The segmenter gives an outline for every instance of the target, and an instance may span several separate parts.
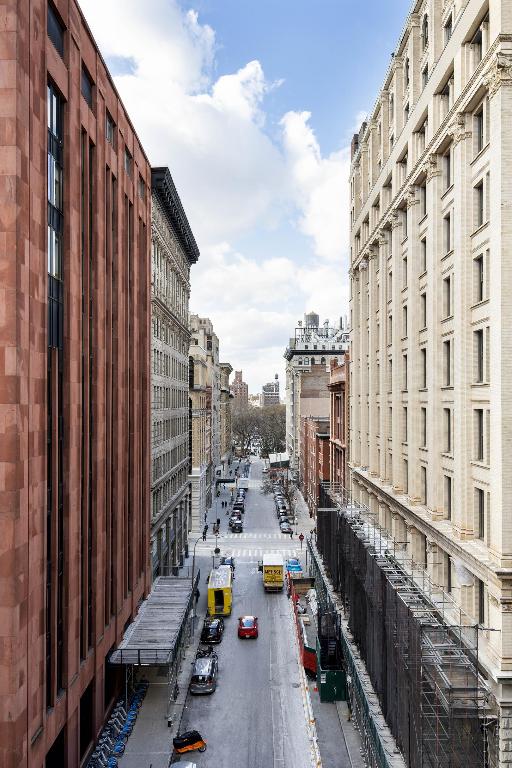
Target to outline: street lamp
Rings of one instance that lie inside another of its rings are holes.
[[[205,525],[202,533],[196,540],[194,544],[193,553],[192,568],[191,581],[191,585],[193,593],[193,599],[195,599],[194,588],[195,565],[196,549],[197,544],[199,540],[205,538],[205,535],[208,529],[208,525]],[[195,616],[195,606],[194,608],[194,618]]]

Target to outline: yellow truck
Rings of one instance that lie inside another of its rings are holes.
[[[265,591],[278,591],[283,589],[284,581],[284,560],[281,554],[274,553],[264,554],[261,566],[263,577],[263,583]]]

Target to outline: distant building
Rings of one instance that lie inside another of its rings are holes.
[[[328,481],[330,476],[329,445],[329,424],[330,420],[328,416],[317,418],[313,417],[301,418],[300,447],[300,484],[304,499],[308,506],[311,518],[316,516],[321,482]]]
[[[285,352],[286,366],[286,448],[290,457],[290,468],[295,479],[299,480],[300,432],[301,418],[310,416],[319,417],[328,417],[330,412],[330,401],[328,388],[330,365],[330,360],[340,360],[346,350],[348,350],[349,332],[346,321],[340,320],[339,326],[331,327],[327,319],[320,327],[319,317],[315,312],[304,315],[304,322],[299,322]]]
[[[234,402],[236,406],[248,406],[248,385],[243,381],[242,376],[243,372],[241,371],[235,371],[235,377],[233,382],[231,386],[231,390],[233,394],[234,398]]]
[[[188,308],[190,292],[190,267],[199,258],[199,252],[168,168],[153,168],[152,173],[152,380],[153,395],[151,415],[152,419],[151,556],[153,577],[170,574],[170,568],[182,565],[187,549],[187,538],[191,506],[189,467],[188,355],[190,335],[188,329]]]
[[[263,385],[260,400],[262,407],[275,405],[279,405],[280,401],[280,388],[278,375],[276,372],[274,381]]]
[[[230,390],[229,381],[229,377],[233,370],[232,366],[228,363],[220,363],[220,458],[223,476],[232,458],[232,427],[231,408],[233,400],[233,396]]]
[[[349,432],[349,362],[348,353],[345,353],[344,359],[340,363],[336,360],[331,361],[329,382],[328,386],[330,393],[330,483],[346,488],[348,481],[347,463]]]
[[[248,403],[250,406],[257,407],[261,407],[261,394],[257,394],[253,395],[249,395],[248,399]]]

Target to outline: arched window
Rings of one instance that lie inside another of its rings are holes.
[[[428,45],[429,28],[428,25],[428,14],[424,14],[422,22],[422,42],[423,50],[425,50]]]
[[[321,365],[325,365],[326,363],[326,358],[324,357],[322,357],[320,363],[321,361]]]

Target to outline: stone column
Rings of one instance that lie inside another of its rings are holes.
[[[388,318],[390,311],[392,315],[391,344],[392,364],[392,389],[391,400],[387,407],[392,406],[392,419],[391,428],[392,462],[390,480],[394,492],[398,494],[402,493],[401,470],[401,418],[402,398],[401,393],[402,361],[400,331],[400,313],[401,309],[399,276],[397,266],[401,260],[403,236],[402,216],[403,212],[399,211],[392,217],[392,236],[391,251],[393,258],[386,266],[384,276],[387,284],[390,284],[389,271],[392,267],[391,294],[387,296],[387,309],[386,324],[388,324]]]
[[[360,298],[359,294],[361,285],[359,269],[352,269],[350,274],[352,295],[351,306],[351,313],[352,317],[351,328],[351,389],[350,393],[351,405],[350,443],[350,450],[351,462],[354,467],[360,467],[360,410],[361,406],[360,399],[360,369],[361,361],[359,317],[360,313]]]

